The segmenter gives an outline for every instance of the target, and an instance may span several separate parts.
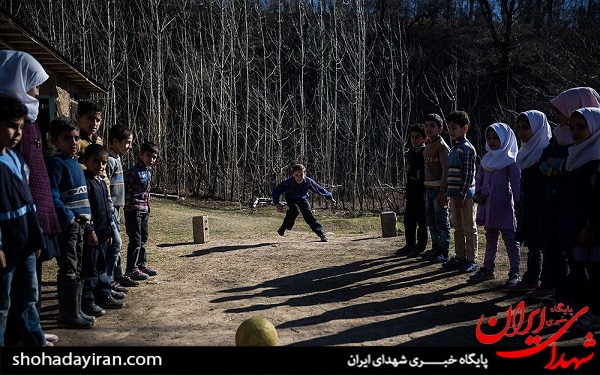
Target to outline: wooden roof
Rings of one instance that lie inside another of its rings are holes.
[[[23,51],[28,53],[38,60],[44,67],[49,74],[54,74],[62,77],[83,90],[92,93],[101,93],[105,94],[109,91],[104,86],[92,79],[84,72],[70,62],[66,58],[47,43],[35,35],[21,23],[17,20],[4,9],[0,6],[0,49],[9,49]]]

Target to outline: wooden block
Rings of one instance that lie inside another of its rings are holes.
[[[397,224],[396,213],[392,211],[389,212],[383,212],[380,214],[382,229],[382,237],[397,237]]]
[[[197,216],[193,218],[193,231],[194,243],[203,243],[208,242],[209,238],[208,216]]]

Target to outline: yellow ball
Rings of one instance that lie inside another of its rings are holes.
[[[261,317],[254,316],[241,323],[236,332],[235,338],[236,346],[277,346],[278,342],[278,337],[276,329],[270,321]]]

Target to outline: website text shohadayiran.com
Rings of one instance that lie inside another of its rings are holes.
[[[93,353],[89,355],[77,355],[70,352],[68,354],[62,355],[54,355],[43,353],[32,355],[26,355],[23,353],[12,357],[12,366],[77,366],[84,369],[95,366],[162,366],[162,357],[155,355],[132,355],[128,356],[112,355],[97,355]]]

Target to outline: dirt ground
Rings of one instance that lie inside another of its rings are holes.
[[[42,324],[45,331],[59,335],[57,346],[235,346],[235,331],[242,321],[253,316],[267,317],[276,327],[281,346],[479,346],[475,333],[479,317],[506,316],[507,308],[523,300],[523,296],[510,293],[504,285],[508,271],[505,252],[499,251],[497,279],[479,283],[469,283],[467,275],[442,270],[440,265],[421,260],[395,256],[393,252],[404,244],[404,236],[382,238],[378,216],[366,220],[369,224],[358,229],[347,224],[360,219],[339,217],[318,209],[316,215],[325,227],[330,241],[322,244],[300,218],[294,230],[281,237],[275,232],[283,217],[271,207],[260,208],[254,213],[245,206],[222,209],[200,204],[181,205],[169,200],[153,199],[148,250],[151,265],[160,273],[130,290],[125,299],[127,306],[119,310],[108,310],[90,330],[71,330],[58,328],[55,323],[57,308],[54,262],[45,263],[44,270]],[[192,217],[207,214],[209,222],[209,242],[193,244]],[[568,332],[559,341],[561,345],[582,345],[583,332]],[[524,346],[525,336],[504,340],[495,345]],[[530,309],[542,306],[538,301],[524,300]],[[123,229],[124,242],[123,255],[128,241]],[[550,329],[547,335],[557,332]]]

